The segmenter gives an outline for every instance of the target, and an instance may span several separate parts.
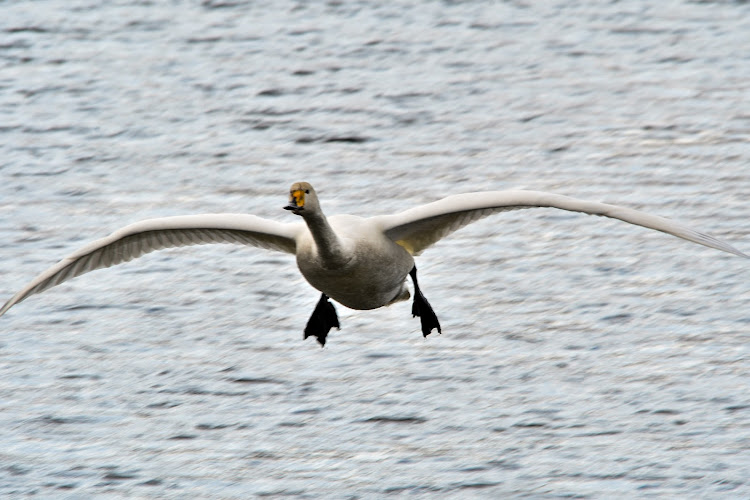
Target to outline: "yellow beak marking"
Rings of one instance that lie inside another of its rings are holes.
[[[304,190],[295,190],[291,192],[290,202],[300,208],[304,207],[305,202],[304,197],[305,193]]]

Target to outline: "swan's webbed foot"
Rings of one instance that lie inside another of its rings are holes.
[[[417,279],[417,270],[415,265],[410,272],[414,285],[414,299],[412,309],[413,317],[420,316],[422,332],[425,337],[430,334],[433,329],[437,329],[438,333],[441,333],[441,328],[437,317],[432,308],[420,290]]]
[[[312,336],[316,337],[321,346],[325,345],[327,335],[332,327],[340,328],[337,314],[333,305],[328,299],[328,295],[322,294],[311,317],[310,317],[304,331],[304,339]]]

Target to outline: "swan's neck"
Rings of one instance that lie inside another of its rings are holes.
[[[316,246],[318,254],[324,267],[330,269],[340,268],[348,262],[350,258],[346,254],[340,240],[326,218],[322,213],[318,213],[307,215],[304,219],[311,233]]]

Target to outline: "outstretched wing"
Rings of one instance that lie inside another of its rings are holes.
[[[166,248],[209,243],[237,243],[270,249],[294,254],[296,249],[295,237],[302,224],[273,222],[253,215],[231,214],[210,214],[206,215],[180,216],[151,219],[129,225],[104,238],[93,242],[67,257],[42,273],[4,304],[0,311],[0,317],[11,307],[31,295],[45,290],[87,272],[129,261],[147,253]]]
[[[613,218],[633,224],[667,233],[696,243],[748,258],[750,257],[730,245],[675,221],[628,208],[602,203],[585,201],[561,195],[536,191],[511,190],[501,191],[470,193],[450,196],[441,200],[407,210],[397,214],[380,216],[373,218],[389,238],[401,245],[415,256],[442,238],[470,223],[497,212],[538,207],[547,207]]]

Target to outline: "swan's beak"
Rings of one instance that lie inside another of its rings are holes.
[[[290,193],[290,197],[289,204],[283,208],[286,210],[290,210],[298,213],[304,209],[304,190],[295,190]]]

